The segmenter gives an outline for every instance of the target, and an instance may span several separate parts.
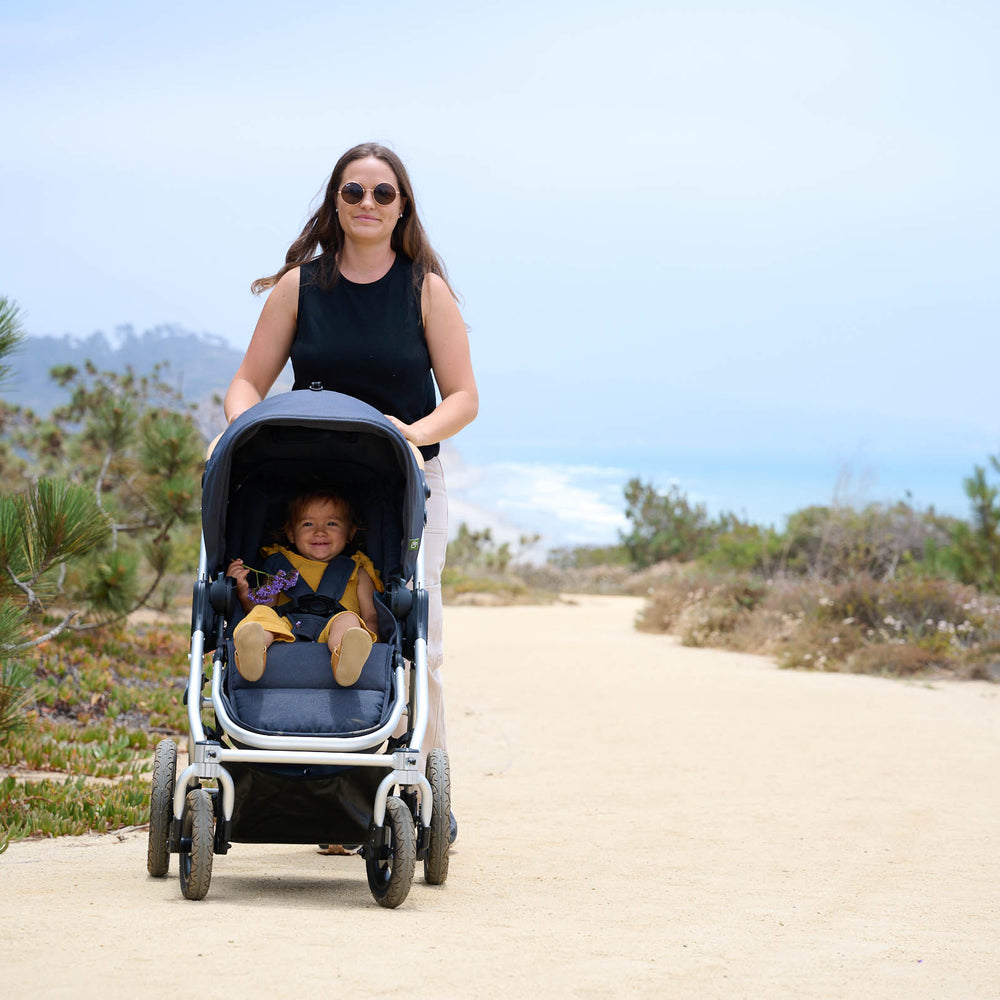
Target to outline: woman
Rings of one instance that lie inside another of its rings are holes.
[[[458,432],[478,415],[478,397],[466,329],[443,265],[430,244],[419,220],[407,171],[395,153],[379,144],[367,143],[348,150],[335,165],[322,204],[286,253],[286,263],[276,274],[253,282],[254,293],[271,288],[244,358],[225,396],[225,412],[229,421],[264,398],[288,360],[292,360],[295,390],[317,385],[357,397],[380,409],[424,455],[426,480],[431,490],[425,534],[425,577],[429,600],[428,676],[430,714],[423,749],[447,748],[441,678],[442,650],[441,576],[447,541],[447,503],[438,443]],[[441,399],[436,403],[435,382]]]

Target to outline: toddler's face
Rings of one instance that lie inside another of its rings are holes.
[[[353,536],[355,530],[350,522],[346,504],[327,500],[317,500],[308,503],[293,527],[291,540],[296,550],[305,557],[328,563],[343,551]]]

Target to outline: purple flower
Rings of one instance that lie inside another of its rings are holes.
[[[297,571],[287,574],[284,570],[280,570],[273,576],[254,570],[259,575],[267,578],[263,584],[256,588],[249,591],[250,600],[256,604],[268,604],[281,592],[292,589],[298,581],[299,575]]]

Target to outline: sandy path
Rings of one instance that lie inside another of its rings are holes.
[[[240,997],[467,997],[876,998],[1000,998],[1000,792],[1000,687],[979,683],[907,683],[861,677],[781,672],[762,658],[682,648],[671,639],[631,631],[637,600],[590,597],[554,608],[450,608],[446,620],[455,807],[462,827],[446,887],[425,887],[420,874],[404,907],[388,912],[373,904],[360,859],[326,859],[298,847],[238,845],[216,861],[210,896],[199,904],[181,899],[173,857],[169,880],[145,876],[145,834],[15,844],[0,859],[0,992],[7,998],[106,998],[213,992]]]

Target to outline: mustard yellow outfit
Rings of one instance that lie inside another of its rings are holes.
[[[353,612],[371,636],[373,642],[378,642],[378,637],[365,623],[361,614],[357,592],[359,571],[364,570],[371,577],[378,592],[384,592],[384,587],[378,573],[369,557],[363,553],[357,552],[350,557],[354,562],[355,566],[339,602],[345,609],[331,617],[315,641],[324,644],[327,640],[331,625],[341,615]],[[313,590],[318,590],[322,577],[328,566],[327,562],[310,559],[282,545],[264,547],[260,552],[265,558],[273,554],[281,554],[289,561]],[[265,605],[254,605],[237,627],[239,629],[247,622],[258,622],[279,641],[295,641],[295,636],[287,618],[276,611],[274,607]],[[288,603],[290,599],[283,593],[278,595],[277,605]]]

